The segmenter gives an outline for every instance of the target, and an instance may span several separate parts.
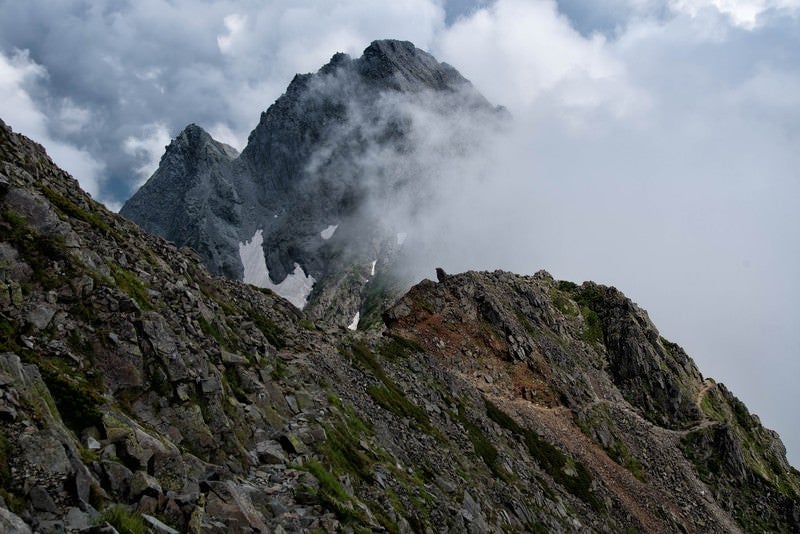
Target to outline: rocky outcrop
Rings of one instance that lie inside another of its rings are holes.
[[[195,252],[155,237],[92,201],[68,175],[54,166],[42,148],[0,123],[0,530],[24,532],[224,532],[451,531],[456,532],[583,531],[791,531],[799,529],[800,474],[787,463],[781,441],[721,385],[702,377],[682,349],[660,337],[643,311],[613,288],[557,282],[544,271],[528,277],[503,272],[439,274],[439,282],[421,281],[383,314],[387,327],[358,332],[316,321],[273,293],[208,273]]]
[[[147,229],[180,245],[194,248],[210,271],[266,287],[266,283],[247,277],[239,247],[260,232],[265,266],[270,283],[279,284],[295,273],[314,279],[315,285],[307,312],[313,317],[346,326],[358,311],[363,315],[367,281],[374,276],[374,266],[387,271],[398,249],[397,233],[405,230],[384,219],[381,207],[373,205],[375,199],[408,194],[419,189],[416,185],[435,178],[430,171],[410,165],[405,171],[397,159],[401,154],[413,161],[414,141],[407,136],[419,111],[435,116],[439,127],[457,129],[469,115],[486,127],[503,117],[456,70],[406,41],[374,41],[359,59],[338,53],[315,74],[296,75],[283,95],[263,113],[240,157],[194,125],[188,127],[167,149],[157,172],[123,207],[120,213]],[[329,307],[332,293],[352,296]],[[377,152],[389,158],[384,164],[374,157]]]

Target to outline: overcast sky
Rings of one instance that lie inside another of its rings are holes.
[[[447,270],[502,268],[528,274],[544,267],[561,279],[592,280],[618,287],[647,310],[664,336],[684,346],[705,375],[723,382],[785,440],[792,463],[800,467],[800,386],[800,82],[800,0],[391,0],[294,0],[278,1],[190,0],[88,1],[0,0],[0,116],[16,130],[32,136],[96,198],[117,209],[154,170],[166,144],[188,123],[197,122],[217,138],[241,149],[262,112],[281,94],[295,73],[316,71],[337,50],[358,56],[372,39],[405,38],[459,69],[492,103],[505,105],[514,116],[514,136],[495,152],[497,173],[487,184],[467,191],[457,199],[464,209],[454,218],[473,244],[468,250],[458,237],[445,261]]]

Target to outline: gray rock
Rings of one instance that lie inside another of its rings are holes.
[[[285,464],[287,460],[282,446],[278,443],[270,440],[259,442],[256,446],[256,454],[258,455],[259,461],[265,464]]]
[[[0,506],[0,532],[19,534],[30,534],[32,529],[19,517],[4,507]]]
[[[29,497],[35,510],[57,514],[59,511],[54,501],[45,488],[39,486],[35,486],[30,490]]]
[[[147,525],[157,533],[170,534],[179,534],[179,531],[175,530],[156,518],[150,515],[146,514],[142,514],[142,517]]]
[[[133,477],[133,472],[121,463],[115,461],[103,460],[100,463],[107,486],[113,494],[120,497],[127,496],[131,478]]]
[[[132,476],[129,483],[129,496],[131,500],[135,500],[144,495],[154,497],[158,497],[162,492],[162,488],[158,480],[154,477],[143,471],[137,471]]]
[[[89,514],[75,507],[70,507],[64,519],[66,528],[69,530],[82,530],[90,527],[92,518]]]
[[[37,306],[28,313],[28,321],[38,330],[44,330],[50,323],[57,310],[51,306],[43,304]]]

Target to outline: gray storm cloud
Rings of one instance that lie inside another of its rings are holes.
[[[795,382],[800,373],[800,279],[800,49],[800,14],[796,0],[741,1],[605,0],[588,4],[565,0],[338,2],[320,1],[252,3],[209,1],[200,12],[189,1],[126,4],[0,0],[0,116],[56,151],[95,196],[113,204],[125,200],[161,154],[165,140],[193,121],[239,149],[262,111],[283,91],[294,73],[315,71],[337,50],[357,56],[372,39],[392,37],[410,40],[457,68],[494,104],[507,106],[512,118],[496,129],[481,118],[387,97],[380,105],[409,129],[409,144],[402,153],[367,149],[354,165],[368,178],[394,181],[402,196],[369,203],[369,212],[414,235],[417,273],[428,275],[437,264],[449,271],[501,268],[528,274],[544,267],[560,278],[614,284],[645,308],[666,337],[684,346],[705,374],[724,382],[785,439],[792,463],[800,464],[800,428],[793,410],[800,402]]]

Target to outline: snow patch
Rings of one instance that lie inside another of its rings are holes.
[[[401,233],[397,233],[396,239],[398,245],[402,245],[405,241],[407,237],[407,233],[405,232],[399,232]]]
[[[299,264],[295,263],[293,272],[288,275],[281,283],[276,284],[271,281],[262,248],[263,242],[262,230],[258,229],[250,240],[239,244],[239,253],[244,269],[243,282],[260,287],[270,289],[300,309],[304,308],[315,282],[315,278],[306,275]]]
[[[349,324],[347,328],[354,331],[357,330],[358,325],[360,318],[360,312],[357,311],[351,323]]]
[[[329,225],[329,226],[320,232],[320,236],[321,236],[323,240],[327,240],[331,238],[338,227],[338,225]]]
[[[375,271],[377,260],[373,260],[371,266],[371,271],[370,276],[374,276],[375,275]]]

